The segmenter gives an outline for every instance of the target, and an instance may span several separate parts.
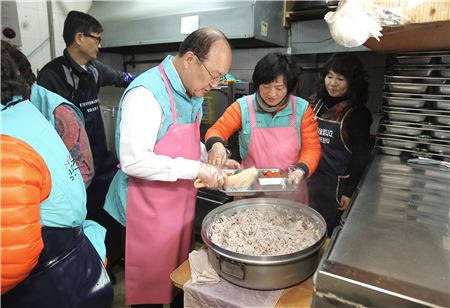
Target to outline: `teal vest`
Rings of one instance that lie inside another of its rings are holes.
[[[257,127],[279,127],[288,126],[289,124],[292,113],[292,107],[291,100],[289,100],[289,104],[282,110],[278,112],[273,116],[269,113],[256,111],[257,107],[256,106],[255,94],[251,95],[255,112],[256,122]],[[241,158],[244,159],[247,155],[250,143],[251,129],[250,117],[247,102],[247,97],[245,96],[237,100],[241,110],[242,123],[242,127],[239,133],[239,149]],[[301,143],[301,134],[300,132],[301,122],[308,106],[308,102],[302,98],[296,97],[296,108],[297,118],[296,127],[300,145]]]
[[[143,86],[151,91],[161,106],[164,116],[164,120],[158,133],[157,142],[165,135],[172,123],[172,115],[169,96],[158,67],[155,67],[139,75],[126,89],[119,103],[119,109],[117,114],[115,138],[117,155],[120,161],[120,127],[123,97],[132,89]],[[187,124],[194,123],[198,113],[201,120],[203,98],[188,98],[179,77],[171,62],[173,57],[169,55],[162,62],[164,70],[171,86],[177,111],[177,120],[179,124]],[[128,186],[128,176],[119,169],[110,185],[106,198],[104,207],[107,212],[124,226],[126,225],[126,205]]]
[[[55,127],[54,111],[58,106],[62,104],[66,104],[70,106],[75,111],[84,124],[84,117],[82,113],[76,106],[59,95],[55,93],[50,91],[34,82],[31,88],[30,102],[43,114],[43,116]]]
[[[0,111],[2,125],[0,129],[1,134],[12,136],[25,142],[38,152],[46,164],[51,174],[52,188],[49,197],[41,203],[40,212],[41,222],[43,226],[62,228],[70,228],[83,226],[84,231],[103,260],[105,255],[104,243],[105,229],[94,222],[85,222],[86,212],[86,192],[82,177],[73,159],[54,128],[30,102],[27,100]],[[93,228],[93,224],[98,225]]]

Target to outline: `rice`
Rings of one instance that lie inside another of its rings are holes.
[[[210,226],[207,233],[210,240],[215,244],[225,249],[246,255],[257,256],[272,256],[290,254],[307,248],[311,246],[319,240],[319,230],[317,224],[310,218],[293,209],[288,209],[271,207],[262,209],[254,208],[250,208],[233,214],[229,216],[222,215],[217,218]]]

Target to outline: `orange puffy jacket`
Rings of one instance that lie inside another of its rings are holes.
[[[1,179],[1,230],[1,295],[13,288],[28,276],[37,263],[40,254],[43,248],[43,243],[41,235],[40,210],[40,203],[47,198],[51,190],[51,177],[48,169],[44,161],[38,153],[26,143],[18,139],[5,135],[0,135],[1,165],[0,173]]]

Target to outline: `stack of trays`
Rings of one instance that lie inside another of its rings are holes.
[[[432,157],[438,159],[450,161],[450,51],[438,51],[434,52],[422,52],[398,54],[391,58],[385,74],[385,89],[383,97],[383,117],[377,137],[377,146],[384,153],[390,155],[399,155],[403,152],[408,152],[416,156]]]

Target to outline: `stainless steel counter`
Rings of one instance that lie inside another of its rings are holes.
[[[374,158],[356,199],[342,229],[334,234],[331,248],[319,266],[314,278],[315,288],[313,306],[321,307],[325,305],[348,306],[360,305],[365,306],[411,306],[420,305],[450,307],[450,299],[450,169],[437,166],[426,167],[418,165],[412,166],[401,162],[398,157],[377,154]]]

